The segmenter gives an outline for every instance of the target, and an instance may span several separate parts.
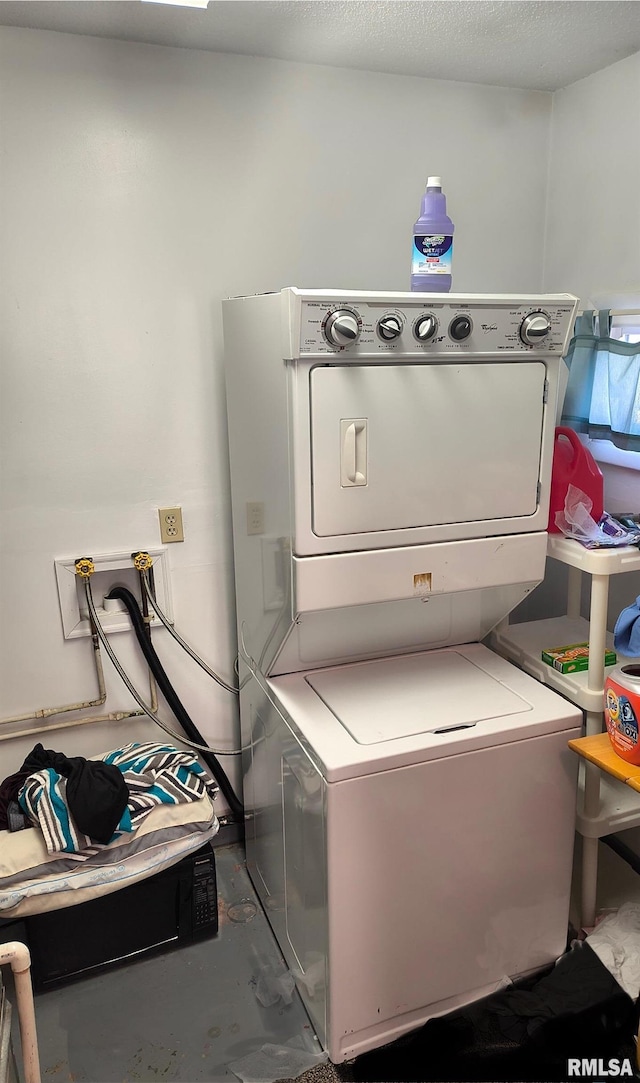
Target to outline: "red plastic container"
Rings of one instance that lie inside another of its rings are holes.
[[[578,435],[573,429],[565,427],[556,427],[551,482],[548,533],[561,533],[555,522],[555,516],[558,511],[564,511],[566,495],[570,485],[574,485],[588,496],[592,502],[591,516],[597,523],[603,512],[603,476],[591,453],[582,443]]]

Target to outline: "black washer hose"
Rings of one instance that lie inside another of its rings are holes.
[[[150,669],[169,706],[183,729],[187,737],[200,744],[205,744],[204,739],[189,716],[173,688],[147,633],[147,626],[144,622],[134,595],[125,587],[115,587],[106,595],[106,599],[116,599],[122,601],[128,611],[136,637]],[[236,795],[228,778],[218,759],[214,753],[200,751],[199,754],[210,769],[228,804],[234,817],[242,821],[244,814],[243,805]]]

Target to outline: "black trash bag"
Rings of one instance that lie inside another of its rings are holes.
[[[379,1050],[362,1055],[350,1067],[354,1083],[369,1081],[392,1083],[522,1083],[534,1081],[567,1083],[569,1059],[595,1058],[603,1060],[631,1058],[634,1065],[633,1037],[637,1028],[637,1007],[586,943],[578,944],[545,974],[499,992],[462,1010],[429,1021],[422,1028]]]

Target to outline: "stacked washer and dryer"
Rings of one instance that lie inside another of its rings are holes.
[[[355,292],[288,288],[276,293],[230,299],[223,304],[232,492],[248,869],[320,1040],[334,1063],[380,1046],[429,1019],[486,995],[504,981],[548,965],[566,948],[576,797],[576,760],[566,742],[582,733],[579,710],[483,645],[488,634],[544,577],[550,482],[560,368],[578,305],[573,296],[508,296]]]

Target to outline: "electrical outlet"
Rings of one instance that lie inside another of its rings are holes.
[[[246,504],[247,530],[247,535],[258,535],[264,533],[264,503],[258,502],[250,502]]]
[[[161,540],[165,543],[180,542],[184,542],[184,537],[182,515],[181,507],[168,508],[158,509],[160,525]]]

